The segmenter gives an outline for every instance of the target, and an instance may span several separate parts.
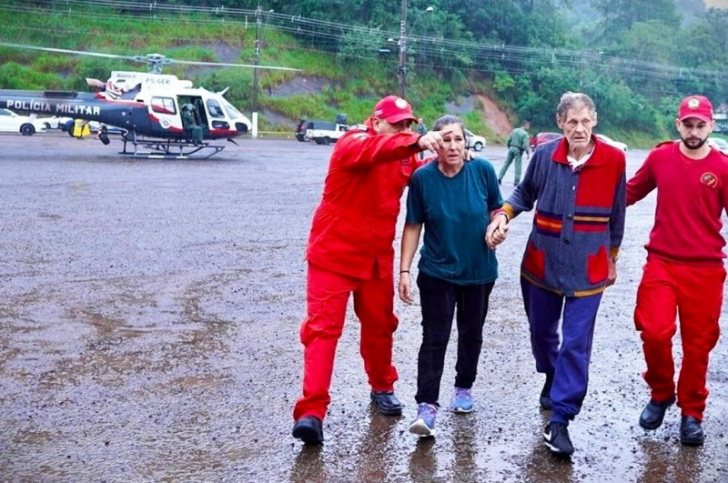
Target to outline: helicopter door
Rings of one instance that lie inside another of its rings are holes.
[[[155,121],[156,120],[164,131],[181,132],[184,130],[183,129],[180,116],[177,109],[175,99],[171,97],[155,96],[151,98],[150,109],[150,113]]]

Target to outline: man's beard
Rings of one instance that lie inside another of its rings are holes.
[[[708,138],[701,139],[696,137],[692,137],[688,138],[680,137],[686,147],[691,150],[698,150],[706,143]],[[697,142],[697,144],[694,143]]]

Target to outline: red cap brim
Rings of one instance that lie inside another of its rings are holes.
[[[693,118],[706,122],[711,122],[713,119],[710,117],[705,115],[693,113],[689,113],[679,118],[679,121],[682,121],[686,119]]]
[[[412,114],[406,113],[399,113],[386,118],[382,117],[382,119],[386,120],[388,123],[393,124],[400,122],[404,120],[411,119],[414,123],[418,122],[417,118]]]

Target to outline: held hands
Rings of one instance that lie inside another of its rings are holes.
[[[401,300],[410,306],[414,302],[414,298],[412,289],[411,284],[411,278],[409,272],[403,272],[405,273],[400,273],[400,277],[398,287],[398,292]]]
[[[509,227],[507,217],[502,215],[496,215],[495,217],[488,226],[486,231],[485,242],[489,248],[495,250],[497,246],[504,241],[505,241]]]
[[[444,138],[452,135],[454,129],[451,128],[440,131],[430,131],[420,137],[418,141],[418,146],[422,149],[434,152],[438,152],[445,147]]]

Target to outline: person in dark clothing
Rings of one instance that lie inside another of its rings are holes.
[[[202,136],[202,129],[198,123],[195,113],[195,107],[191,104],[185,104],[182,108],[182,122],[185,130],[192,140],[195,146],[202,144],[203,137]]]
[[[420,293],[423,337],[418,358],[417,394],[418,412],[409,429],[413,433],[423,436],[434,436],[436,415],[439,408],[439,390],[454,314],[457,313],[458,344],[455,385],[450,408],[455,413],[470,413],[474,408],[471,390],[476,378],[483,337],[483,328],[488,308],[489,297],[497,277],[497,262],[494,251],[485,244],[486,228],[493,217],[505,215],[501,209],[503,203],[493,166],[485,159],[472,159],[466,163],[465,132],[462,119],[446,114],[436,121],[433,131],[453,130],[443,138],[444,146],[436,152],[437,157],[414,173],[409,184],[406,222],[402,236],[399,291],[400,299],[409,304],[413,302],[410,269],[423,227],[425,231],[417,281]]]
[[[507,140],[508,153],[503,165],[498,176],[498,182],[501,183],[511,163],[514,163],[515,169],[514,186],[519,184],[521,176],[522,157],[524,153],[529,154],[530,150],[528,129],[530,129],[530,121],[525,121],[522,126],[514,129],[511,133]]]

